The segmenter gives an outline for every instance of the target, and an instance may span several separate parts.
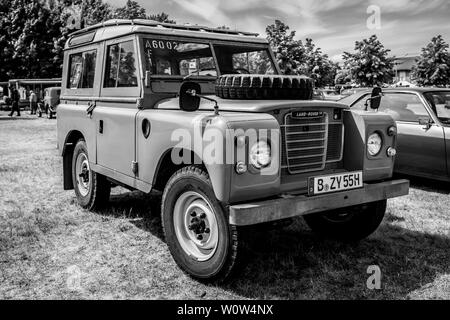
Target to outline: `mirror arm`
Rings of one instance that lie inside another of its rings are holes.
[[[382,98],[383,96],[381,93],[380,95],[372,97],[370,97],[366,100],[365,105],[365,111],[368,111],[368,102],[373,100],[377,98]]]
[[[214,108],[215,115],[219,115],[219,108],[217,100],[210,98],[206,96],[197,94],[195,91],[196,90],[189,91],[188,89],[187,93],[193,96],[198,96],[198,97],[215,103]]]

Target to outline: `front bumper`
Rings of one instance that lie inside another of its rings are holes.
[[[363,188],[359,189],[310,197],[305,195],[299,196],[287,196],[275,199],[257,202],[234,205],[230,206],[229,211],[229,224],[240,226],[252,225],[305,215],[315,213],[367,203],[373,202],[406,195],[409,193],[409,180],[394,180],[379,183],[369,184],[365,184]]]

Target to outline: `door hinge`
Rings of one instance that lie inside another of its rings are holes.
[[[138,175],[138,162],[136,161],[132,161],[132,172],[136,175]]]

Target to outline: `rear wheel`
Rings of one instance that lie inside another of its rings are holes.
[[[105,177],[95,172],[90,169],[89,159],[87,149],[86,142],[82,139],[77,142],[75,147],[72,162],[72,178],[77,199],[80,206],[86,209],[93,210],[99,208],[108,202],[111,188],[110,184]]]
[[[320,214],[313,214],[304,216],[305,221],[313,231],[323,236],[343,241],[358,241],[363,239],[374,233],[381,223],[385,214],[386,208],[387,200],[382,200],[382,201],[345,208],[330,211]]]
[[[215,197],[208,174],[198,167],[192,166],[177,171],[170,179],[165,188],[162,200],[162,221],[165,237],[170,251],[176,263],[187,273],[194,278],[207,282],[222,282],[229,276],[237,263],[239,251],[241,247],[241,240],[236,226],[229,225],[226,211]]]

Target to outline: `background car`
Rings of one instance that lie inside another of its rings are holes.
[[[435,88],[397,88],[395,89],[383,89],[383,96],[379,110],[390,114],[397,122],[398,137],[397,156],[395,166],[395,172],[445,181],[450,181],[450,173],[449,169],[450,163],[450,90]],[[365,109],[365,104],[370,95],[370,91],[366,90],[343,99],[339,102],[347,104],[352,108]]]
[[[10,110],[11,106],[11,99],[7,96],[3,96],[0,100],[0,110]]]
[[[324,94],[321,90],[315,89],[313,93],[313,100],[325,100],[325,96]]]
[[[60,102],[61,87],[49,87],[51,88],[46,88],[44,92],[44,107],[46,112],[49,119],[53,118],[53,115],[56,114],[57,108],[57,107]]]
[[[321,89],[317,90],[319,91],[323,94],[324,98],[323,100],[330,101],[338,101],[343,98],[340,94],[333,89]]]
[[[344,98],[355,94],[361,92],[365,92],[371,90],[371,88],[350,88],[348,89],[343,89],[340,94]]]

